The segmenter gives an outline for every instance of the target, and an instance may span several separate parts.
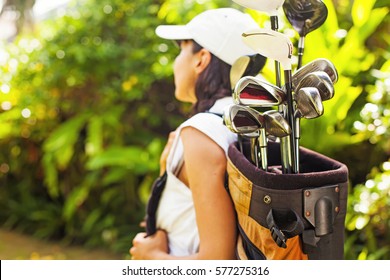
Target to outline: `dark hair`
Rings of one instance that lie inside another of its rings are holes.
[[[195,93],[197,101],[194,105],[192,110],[192,114],[203,112],[211,108],[217,100],[223,97],[231,96],[230,73],[231,66],[220,59],[211,53],[211,60],[209,64],[203,72],[199,76],[195,86]],[[193,53],[199,52],[203,47],[199,45],[199,44],[192,40],[193,42]]]

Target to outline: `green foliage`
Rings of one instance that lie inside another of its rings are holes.
[[[390,162],[388,161],[383,163],[381,168],[374,168],[370,175],[371,179],[367,180],[365,184],[360,184],[355,187],[352,194],[349,198],[348,212],[347,216],[346,225],[349,237],[346,244],[347,259],[390,259],[390,191]]]
[[[349,241],[346,245],[348,254],[347,257],[353,259],[390,259],[390,225],[389,221],[390,215],[390,162],[387,160],[371,170],[368,180],[363,184],[359,184],[355,186],[349,198],[349,205],[346,226],[349,233]],[[354,124],[358,136],[365,140],[367,140],[389,156],[390,152],[389,123],[390,105],[389,101],[390,95],[390,63],[386,61],[381,70],[373,71],[373,73],[377,79],[374,87],[369,87],[369,91],[366,103],[360,113],[361,117],[361,121],[356,121]]]
[[[360,113],[361,121],[354,122],[354,127],[357,132],[357,135],[364,140],[368,140],[372,145],[378,145],[380,149],[384,151],[388,154],[390,154],[390,87],[389,83],[390,81],[390,61],[386,61],[383,65],[381,69],[372,71],[372,76],[376,78],[375,85],[368,85],[367,88],[368,91],[367,102],[362,109]]]
[[[15,228],[46,238],[54,237],[65,238],[70,242],[85,243],[90,246],[107,245],[126,254],[133,233],[142,217],[144,204],[151,181],[157,174],[159,156],[169,131],[175,128],[182,118],[176,104],[172,100],[172,83],[160,80],[171,77],[171,66],[164,66],[164,54],[158,50],[165,48],[154,34],[154,29],[160,22],[157,16],[160,2],[147,0],[134,2],[116,0],[112,1],[76,1],[64,16],[38,24],[35,37],[21,36],[14,43],[6,45],[1,52],[0,79],[1,92],[0,97],[0,141],[1,149],[0,158],[1,172],[0,221],[6,227]]]

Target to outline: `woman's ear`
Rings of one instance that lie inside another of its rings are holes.
[[[209,65],[212,57],[211,53],[207,50],[205,49],[201,49],[200,51],[196,53],[197,59],[196,65],[195,68],[196,73],[199,74],[203,72],[205,68]]]

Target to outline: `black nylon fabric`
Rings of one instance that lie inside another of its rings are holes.
[[[165,187],[167,177],[167,173],[165,171],[165,173],[156,179],[153,184],[151,194],[148,201],[146,209],[146,230],[147,236],[153,235],[157,231],[156,222],[156,214],[160,199],[163,191]]]

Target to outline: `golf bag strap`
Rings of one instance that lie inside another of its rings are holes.
[[[285,248],[287,247],[286,243],[287,239],[301,234],[304,230],[304,224],[300,216],[294,211],[290,209],[270,209],[267,215],[266,220],[268,228],[271,232],[271,235],[276,244],[280,247]]]
[[[152,190],[146,207],[146,225],[145,229],[146,229],[147,236],[150,236],[156,233],[157,229],[156,222],[156,216],[157,210],[161,197],[162,193],[165,188],[167,177],[167,172],[165,171],[162,175],[155,180],[152,186]]]
[[[222,118],[223,118],[223,114],[220,114],[215,112],[211,112],[208,110],[204,112],[207,113],[213,114]]]

